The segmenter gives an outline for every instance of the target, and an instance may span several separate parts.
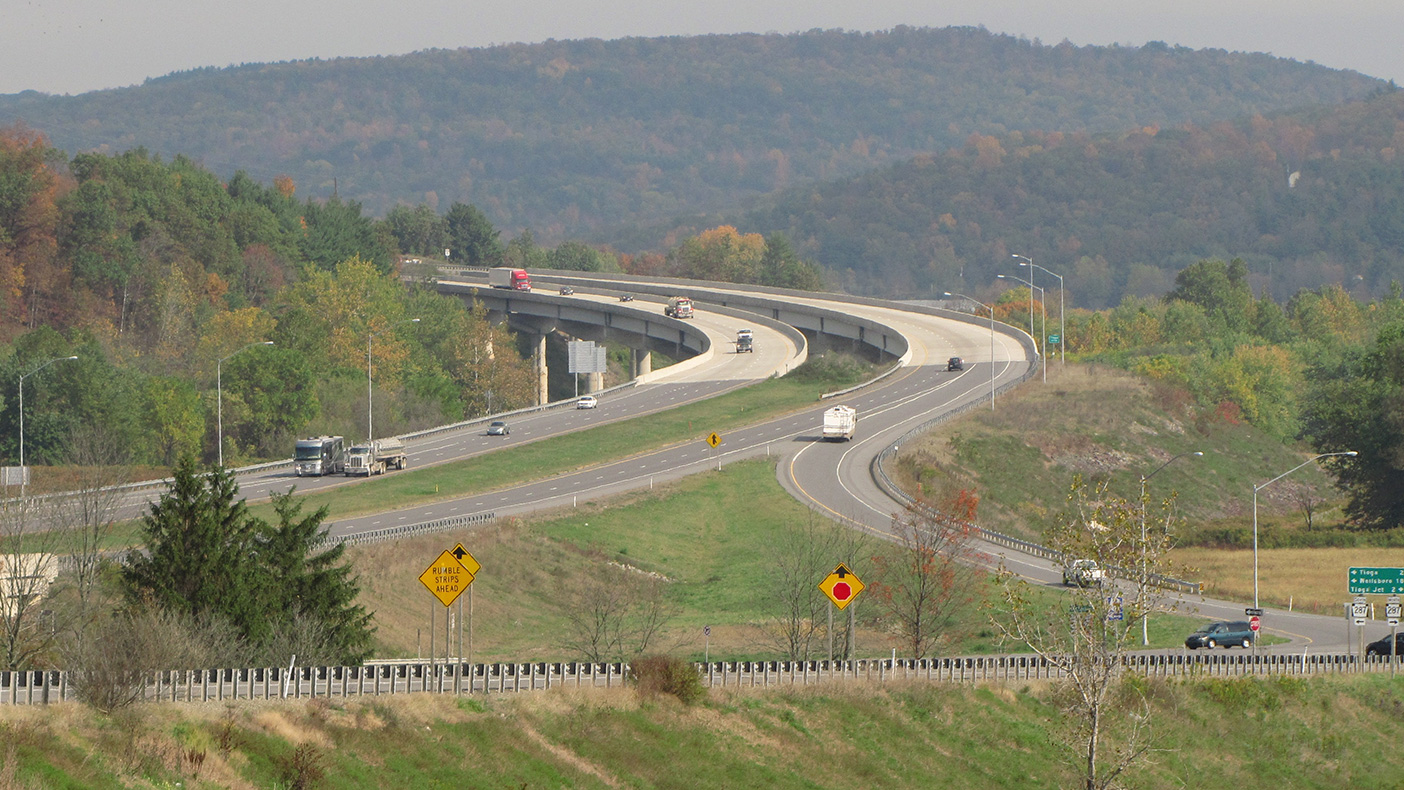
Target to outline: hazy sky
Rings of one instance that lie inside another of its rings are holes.
[[[681,4],[667,0],[394,0],[28,0],[0,0],[0,94],[30,89],[53,93],[75,93],[140,83],[147,78],[196,67],[344,56],[391,55],[432,48],[474,47],[522,41],[743,32],[792,32],[813,29],[881,30],[898,25],[937,27],[969,25],[1055,44],[1065,39],[1075,44],[1140,44],[1154,40],[1191,47],[1263,52],[1404,82],[1404,1],[1386,0],[1068,0],[1057,2],[1022,0],[809,0],[698,0]]]

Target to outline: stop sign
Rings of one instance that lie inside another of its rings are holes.
[[[1260,631],[1260,617],[1256,616],[1252,616],[1250,619],[1250,629],[1255,632]]]
[[[832,589],[833,597],[839,601],[845,601],[852,597],[852,588],[847,582],[838,582],[833,585]]]

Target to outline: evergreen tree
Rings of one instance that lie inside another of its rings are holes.
[[[255,551],[255,560],[265,577],[277,582],[266,587],[263,604],[270,617],[278,617],[278,627],[290,630],[296,620],[313,623],[321,638],[320,643],[330,654],[319,659],[344,664],[358,663],[370,655],[371,615],[355,601],[359,593],[359,585],[349,566],[341,563],[346,545],[339,542],[329,549],[321,550],[328,534],[323,524],[329,510],[324,506],[307,516],[300,517],[302,504],[290,493],[272,494],[272,502],[279,521],[276,526],[262,525]]]
[[[499,233],[484,214],[474,206],[455,202],[450,208],[445,218],[452,262],[470,266],[497,266],[505,253],[499,238]]]
[[[268,626],[267,612],[258,610],[258,590],[268,588],[252,559],[258,522],[249,516],[244,500],[234,500],[239,490],[232,472],[218,467],[202,475],[188,456],[177,463],[170,487],[141,519],[145,550],[131,553],[122,569],[122,581],[130,604],[151,605],[170,612],[227,621],[254,643],[265,636]]]

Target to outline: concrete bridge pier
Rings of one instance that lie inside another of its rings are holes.
[[[651,372],[651,352],[646,348],[635,348],[631,349],[631,378],[636,378]]]

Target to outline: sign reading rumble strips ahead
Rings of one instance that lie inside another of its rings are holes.
[[[450,551],[444,551],[419,578],[422,583],[447,607],[451,605],[471,583],[474,577]]]

